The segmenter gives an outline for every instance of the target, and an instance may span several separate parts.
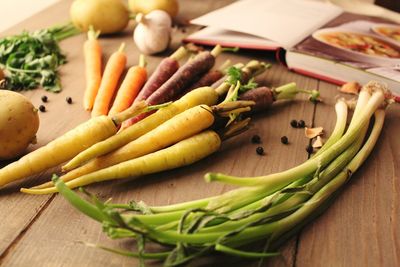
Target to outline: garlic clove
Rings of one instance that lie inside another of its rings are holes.
[[[166,12],[159,10],[154,10],[146,15],[140,14],[137,15],[136,19],[138,23],[135,29],[133,38],[136,45],[142,53],[149,55],[161,52],[168,48],[171,40],[172,21],[170,17]]]
[[[313,142],[312,147],[315,148],[321,148],[323,146],[323,142],[321,137],[319,136],[317,136],[316,140]]]
[[[323,132],[323,127],[319,127],[311,128],[305,127],[305,136],[310,139],[311,139],[322,134]]]

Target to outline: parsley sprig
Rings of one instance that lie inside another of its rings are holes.
[[[227,96],[226,101],[235,101],[238,99],[238,95],[245,92],[255,88],[259,85],[255,81],[254,83],[254,78],[251,78],[247,83],[243,84],[241,84],[243,74],[241,69],[234,66],[233,66],[228,69],[227,74],[228,75],[227,82],[232,85],[230,91],[229,91]]]
[[[59,41],[79,33],[79,31],[70,23],[65,25],[29,32],[25,31],[18,35],[6,37],[0,39],[0,67],[5,71],[5,78],[0,84],[0,88],[18,91],[42,87],[46,90],[53,92],[61,92],[61,85],[58,73],[58,68],[67,62],[66,57],[62,52],[58,44]]]

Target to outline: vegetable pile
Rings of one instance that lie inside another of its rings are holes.
[[[291,169],[281,172],[258,177],[238,177],[217,173],[209,173],[205,175],[206,182],[217,181],[242,186],[239,188],[213,197],[165,206],[148,206],[142,202],[132,202],[128,204],[115,204],[104,202],[89,194],[89,201],[82,199],[65,185],[56,175],[53,179],[58,190],[71,204],[83,213],[103,224],[103,230],[112,238],[131,238],[137,241],[136,251],[126,251],[98,246],[103,249],[127,256],[140,258],[142,264],[147,259],[163,260],[166,266],[177,266],[213,251],[248,258],[263,258],[277,255],[276,249],[282,242],[295,233],[308,221],[325,209],[329,203],[368,157],[377,141],[383,125],[387,103],[385,99],[386,87],[376,82],[369,82],[361,91],[350,124],[346,130],[346,123],[348,115],[348,104],[343,100],[339,100],[335,107],[337,115],[336,125],[330,137],[322,148],[307,161]],[[262,251],[245,251],[242,247],[257,241],[267,239],[267,246]],[[150,243],[157,243],[165,248],[159,252],[149,252],[147,248]]]
[[[98,66],[99,60],[92,59],[102,54],[96,39],[97,34],[93,29],[88,32],[88,40],[83,47],[95,47],[93,55],[85,48],[88,80],[84,101],[85,106],[93,105],[92,119],[71,130],[48,144],[26,155],[19,160],[0,169],[0,186],[45,171],[68,161],[62,168],[62,178],[71,188],[104,180],[138,177],[142,175],[179,167],[195,162],[216,151],[221,141],[239,133],[248,126],[250,110],[255,107],[255,111],[269,108],[275,100],[291,99],[298,93],[307,93],[314,99],[318,97],[318,91],[299,90],[293,82],[277,88],[258,87],[253,78],[267,69],[270,65],[254,60],[244,65],[240,63],[229,68],[219,85],[214,88],[210,86],[220,75],[202,81],[204,86],[194,89],[193,86],[214,70],[215,59],[224,49],[217,45],[212,51],[200,52],[181,66],[178,61],[188,53],[183,47],[162,61],[144,85],[146,73],[142,56],[138,66],[131,67],[116,94],[115,100],[110,104],[117,88],[117,82],[126,63],[126,56],[123,51],[123,46],[111,56],[101,78]],[[30,189],[22,188],[22,192],[37,194],[58,192],[51,181]],[[208,139],[219,139],[216,146],[207,146],[197,154],[193,153],[199,144]],[[166,164],[157,164],[146,166],[145,162],[151,162],[157,159]],[[172,156],[177,161],[168,160]]]
[[[34,142],[39,125],[38,110],[26,99],[13,92],[40,87],[52,92],[61,92],[61,85],[58,69],[67,62],[58,42],[82,31],[87,32],[87,39],[83,45],[86,86],[83,98],[83,108],[91,113],[90,119],[41,147],[0,169],[0,188],[18,180],[59,167],[56,173],[45,183],[29,188],[21,188],[21,192],[29,194],[50,194],[59,192],[71,205],[84,214],[102,224],[104,232],[112,239],[131,239],[136,243],[129,251],[90,244],[103,250],[139,259],[142,267],[147,259],[162,261],[165,266],[179,266],[210,253],[217,253],[252,259],[262,259],[279,255],[279,246],[325,209],[370,155],[380,135],[391,93],[385,86],[376,82],[370,82],[362,87],[350,83],[341,90],[359,94],[356,104],[352,107],[345,99],[338,99],[335,107],[337,118],[334,130],[324,145],[321,138],[323,127],[307,128],[305,120],[290,120],[292,128],[303,128],[311,143],[306,149],[311,158],[297,166],[281,172],[254,177],[241,177],[220,173],[206,173],[204,179],[206,183],[219,182],[239,187],[211,197],[171,205],[151,206],[141,201],[119,204],[103,201],[81,188],[84,198],[71,189],[96,183],[118,179],[132,179],[193,164],[218,151],[225,140],[236,136],[247,130],[253,114],[270,108],[276,101],[293,99],[299,94],[307,94],[312,102],[318,101],[319,92],[315,90],[304,90],[291,83],[272,88],[256,83],[256,76],[267,70],[271,65],[255,60],[234,64],[227,61],[217,70],[215,64],[220,53],[236,50],[218,45],[211,50],[190,51],[190,45],[181,47],[160,62],[154,72],[148,75],[145,56],[140,55],[137,64],[127,69],[128,56],[123,42],[103,65],[102,47],[98,38],[101,34],[111,34],[125,30],[131,18],[128,9],[121,0],[75,0],[69,9],[72,23],[0,39],[0,88],[8,90],[0,90],[0,161],[22,155],[29,143]],[[136,13],[137,24],[134,34],[135,45],[142,53],[150,55],[166,50],[171,42],[172,19],[177,16],[179,6],[177,0],[129,0],[129,8]],[[254,135],[251,140],[258,155],[265,155],[260,135]],[[281,144],[291,144],[287,136],[281,136]],[[260,240],[266,242],[263,248],[256,246]],[[350,108],[355,108],[352,117],[348,116]],[[39,111],[46,112],[45,105],[40,105]],[[66,103],[72,104],[72,98],[67,96]],[[47,96],[42,96],[42,103],[47,102]]]
[[[56,92],[61,91],[61,86],[60,79],[58,75],[58,67],[66,63],[66,57],[61,51],[58,42],[64,39],[79,33],[77,29],[69,23],[68,25],[53,27],[48,29],[44,29],[32,32],[24,32],[21,34],[0,39],[0,67],[5,73],[5,78],[0,84],[0,88],[17,91],[36,88],[40,86],[49,91]]]

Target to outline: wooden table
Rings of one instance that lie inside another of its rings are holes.
[[[323,126],[328,136],[335,123],[334,106],[337,91],[336,86],[289,72],[274,61],[273,54],[244,51],[237,54],[225,54],[218,58],[217,65],[229,58],[234,62],[245,62],[253,58],[270,62],[274,65],[258,79],[263,85],[276,86],[295,81],[300,87],[319,90],[325,102],[314,105],[300,98],[292,103],[279,104],[269,111],[255,116],[252,128],[246,133],[227,142],[219,152],[194,165],[187,167],[130,181],[107,182],[86,187],[105,198],[112,197],[114,202],[121,203],[134,199],[157,205],[185,201],[219,194],[233,188],[218,183],[206,184],[201,177],[207,171],[218,171],[231,174],[252,176],[281,171],[299,164],[308,158],[305,148],[309,141],[305,138],[302,130],[290,128],[290,119],[304,119],[308,125]],[[372,154],[331,206],[323,215],[307,226],[281,248],[282,256],[266,261],[269,266],[400,266],[400,160],[400,140],[398,136],[400,129],[400,108],[393,105],[388,111],[383,132]],[[0,266],[137,266],[137,260],[112,254],[85,246],[77,241],[103,244],[115,247],[128,247],[130,242],[109,240],[101,231],[101,225],[77,212],[59,195],[33,196],[19,193],[20,186],[31,186],[48,180],[51,171],[0,189]],[[69,61],[61,70],[64,90],[58,94],[48,93],[40,89],[24,92],[36,106],[41,105],[40,96],[48,95],[47,112],[40,114],[41,125],[38,134],[38,144],[30,149],[39,147],[89,118],[89,114],[83,110],[81,102],[84,86],[82,47],[85,36],[81,35],[66,40],[61,43],[62,48],[67,54]],[[34,29],[47,27],[67,20],[70,1],[62,1],[2,34],[6,35],[19,33],[23,29]],[[101,41],[106,59],[117,48],[122,40],[127,41],[128,65],[137,63],[138,53],[131,39],[132,25],[124,34],[102,38]],[[226,4],[231,1],[181,0],[181,17],[192,18]],[[227,265],[246,266],[256,266],[256,262],[239,261],[235,258],[219,257],[196,262],[191,265],[223,266]],[[256,146],[249,141],[253,134],[261,135],[266,155],[260,156],[255,153]],[[148,57],[150,72],[154,69],[161,57]],[[171,51],[178,46],[179,41],[184,33],[176,31]],[[289,137],[290,145],[282,145],[279,138],[285,134]],[[71,106],[64,101],[67,96],[72,97],[74,102]]]

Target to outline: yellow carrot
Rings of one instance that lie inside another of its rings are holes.
[[[210,130],[198,134],[177,143],[169,147],[150,154],[115,165],[80,177],[66,183],[69,188],[73,188],[86,185],[97,182],[115,179],[134,178],[148,174],[155,173],[188,165],[198,161],[218,150],[221,144],[221,140],[218,134]],[[57,192],[57,188],[53,187],[41,189],[30,189],[22,188],[21,192],[33,194],[47,194]]]
[[[210,107],[206,105],[200,105],[189,109],[177,115],[146,134],[114,151],[103,156],[94,159],[88,162],[84,165],[71,171],[59,178],[66,182],[89,173],[135,158],[139,157],[164,148],[200,132],[206,129],[212,125],[214,121],[214,114]],[[42,188],[52,186],[52,182],[48,182],[34,188]]]
[[[143,55],[141,55],[138,66],[134,66],[129,69],[118,91],[112,107],[109,112],[110,116],[114,115],[130,107],[133,102],[138,94],[140,90],[146,81],[147,77],[147,72],[145,67],[146,63]]]
[[[99,31],[95,31],[92,27],[88,32],[88,39],[85,41],[83,49],[84,49],[85,69],[86,81],[86,88],[84,96],[83,105],[86,110],[92,110],[95,99],[100,86],[101,80],[102,54],[102,50],[99,42],[97,38],[100,33]]]
[[[92,117],[103,115],[107,115],[109,110],[110,105],[115,92],[117,88],[118,82],[125,68],[126,63],[127,59],[126,55],[123,50],[126,44],[122,43],[118,51],[114,52],[110,57],[106,65],[103,75],[98,93],[95,100],[92,112]]]
[[[204,87],[191,91],[180,99],[135,124],[130,127],[125,129],[117,134],[103,141],[98,143],[81,153],[75,158],[73,159],[73,163],[67,165],[62,168],[66,171],[71,170],[93,158],[106,154],[132,141],[155,128],[159,125],[187,109],[201,104],[210,105],[216,104],[218,100],[218,96],[213,88],[209,87]]]
[[[117,129],[112,120],[106,116],[99,116],[88,121],[71,130],[60,137],[52,141],[48,144],[26,155],[20,159],[0,169],[0,187],[14,181],[45,171],[49,168],[54,167],[72,158],[80,152],[86,149],[92,145],[116,133]]]

